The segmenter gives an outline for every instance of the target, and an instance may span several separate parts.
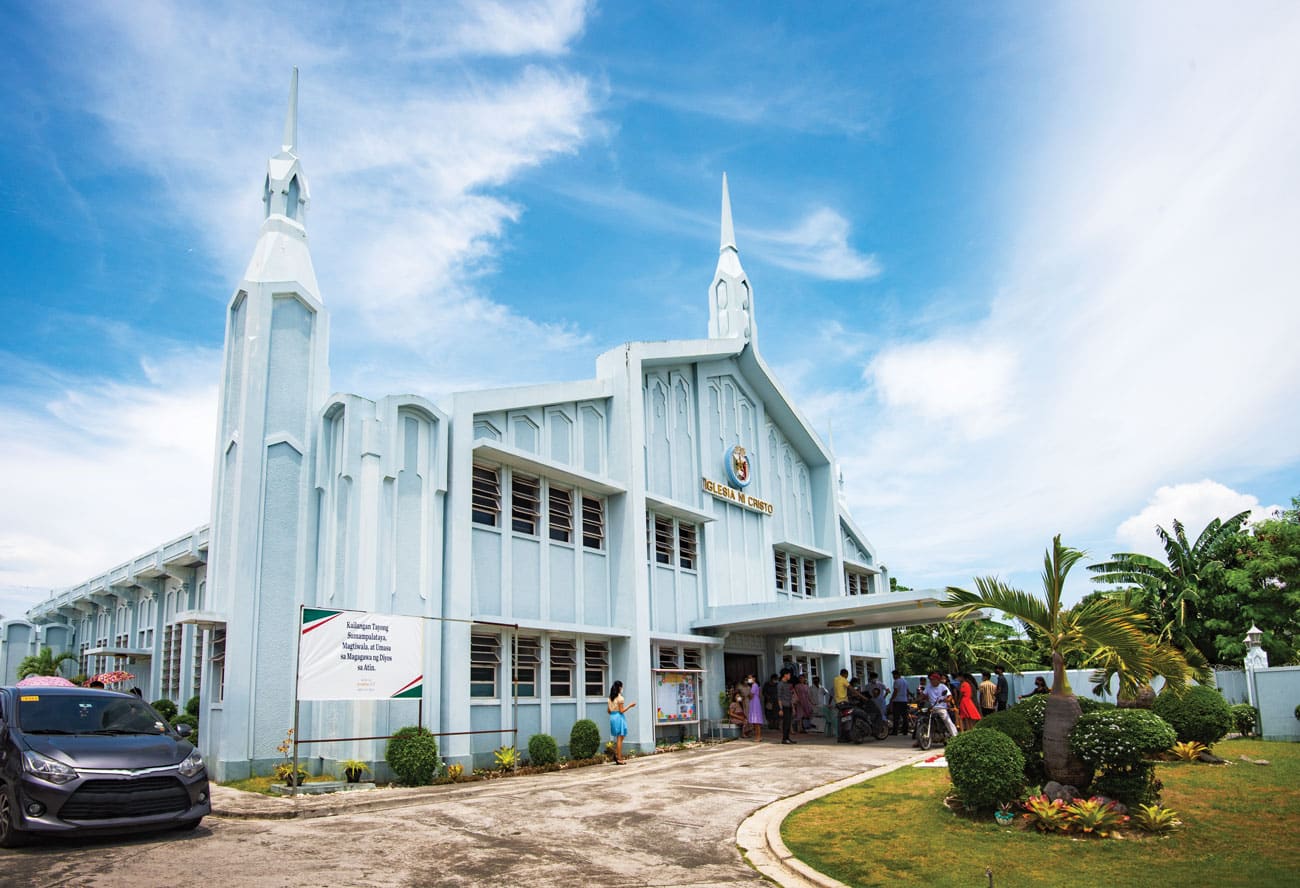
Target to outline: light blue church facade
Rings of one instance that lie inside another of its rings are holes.
[[[717,691],[750,671],[765,675],[793,660],[815,676],[893,668],[889,627],[942,620],[947,614],[933,593],[890,593],[886,568],[844,504],[834,456],[782,387],[758,350],[754,297],[736,245],[724,176],[720,255],[708,290],[709,326],[705,339],[629,343],[596,357],[595,376],[581,381],[457,393],[438,404],[414,394],[374,399],[330,391],[329,317],[312,265],[304,222],[311,195],[297,150],[296,73],[282,148],[269,162],[264,191],[266,215],[248,266],[228,304],[210,523],[49,598],[0,628],[0,667],[11,682],[21,659],[44,645],[78,654],[80,672],[129,669],[148,699],[200,697],[201,748],[221,781],[269,771],[293,719],[300,605],[427,617],[423,700],[302,703],[301,739],[379,737],[418,720],[439,734],[444,759],[468,765],[489,761],[491,750],[545,731],[565,745],[574,721],[592,717],[607,732],[605,699],[611,680],[623,680],[627,699],[644,703],[630,713],[629,745],[646,749],[656,742],[655,670],[699,671],[703,717],[719,718]],[[335,741],[301,747],[314,769],[347,758],[380,759],[383,745],[374,741]]]

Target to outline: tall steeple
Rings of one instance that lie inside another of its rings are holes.
[[[297,152],[297,73],[294,69],[281,149],[268,162],[264,191],[267,212],[246,270],[228,304],[215,462],[207,578],[209,608],[223,616],[228,663],[274,662],[295,645],[298,606],[306,602],[313,566],[309,536],[315,492],[313,445],[319,411],[329,394],[328,344],[329,316],[320,299],[302,217],[310,196]],[[218,775],[244,775],[274,757],[274,745],[265,739],[283,731],[279,723],[294,704],[292,669],[253,673],[235,668],[225,672],[223,700],[203,699],[204,711],[220,701],[226,717],[205,736],[205,755]]]
[[[734,230],[727,178],[724,171],[722,185],[721,231],[719,258],[710,290],[710,311],[709,338],[736,338],[753,343],[756,338],[752,301],[752,291],[747,277],[740,263]]]
[[[295,66],[293,70],[280,152],[269,157],[264,184],[265,217],[259,241],[244,277],[250,282],[293,281],[300,282],[312,297],[319,298],[319,290],[307,245],[305,217],[310,198],[308,182],[297,152],[298,116],[298,70]]]

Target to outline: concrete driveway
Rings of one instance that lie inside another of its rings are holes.
[[[41,843],[30,848],[0,852],[0,885],[67,885],[136,888],[197,882],[217,886],[354,886],[508,885],[513,886],[689,886],[763,884],[763,877],[745,862],[737,845],[737,828],[747,817],[776,800],[917,755],[905,737],[853,746],[814,737],[794,745],[737,741],[694,750],[636,758],[624,766],[605,765],[569,771],[454,786],[352,793],[289,801],[218,790],[213,800],[224,816],[209,817],[195,833]]]

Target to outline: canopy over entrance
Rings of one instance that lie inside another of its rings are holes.
[[[832,632],[865,630],[941,622],[949,617],[956,609],[942,605],[944,594],[938,589],[858,596],[844,596],[737,605],[708,608],[704,617],[691,623],[693,631],[750,632],[791,637],[826,634]]]

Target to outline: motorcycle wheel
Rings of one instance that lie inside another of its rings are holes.
[[[890,733],[890,727],[889,722],[882,719],[876,725],[874,735],[875,739],[880,740],[886,739]]]
[[[918,742],[922,750],[927,750],[931,748],[932,743],[931,722],[927,717],[920,724],[918,731]]]
[[[867,726],[861,719],[855,719],[851,729],[851,738],[855,744],[862,744],[869,736],[869,731]]]

